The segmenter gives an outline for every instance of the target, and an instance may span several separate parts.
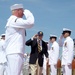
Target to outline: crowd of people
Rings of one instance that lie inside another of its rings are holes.
[[[72,62],[74,54],[74,44],[73,40],[70,36],[72,31],[70,29],[64,28],[63,29],[62,33],[59,39],[59,42],[57,42],[57,36],[53,34],[51,35],[50,36],[49,42],[44,41],[43,39],[44,33],[42,31],[38,31],[35,35],[28,40],[25,40],[26,33],[26,29],[32,28],[34,24],[34,17],[32,13],[29,10],[25,9],[25,11],[22,4],[15,4],[10,7],[12,12],[12,14],[9,18],[6,25],[6,29],[5,34],[3,34],[1,35],[0,46],[0,75],[21,75],[22,69],[24,73],[26,70],[24,66],[23,68],[23,63],[25,64],[27,62],[23,62],[24,60],[23,61],[24,55],[25,45],[27,46],[31,46],[31,51],[28,58],[30,60],[27,60],[28,63],[25,65],[28,65],[27,67],[29,70],[29,74],[27,75],[47,75],[46,72],[46,64],[49,65],[50,65],[50,75],[57,75],[57,62],[59,58],[59,47],[63,47],[62,50],[61,63],[63,71],[63,75],[72,75]],[[27,18],[25,19],[21,18],[24,16]],[[62,39],[65,38],[65,39],[63,43]]]

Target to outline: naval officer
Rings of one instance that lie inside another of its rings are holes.
[[[51,47],[49,51],[49,63],[51,71],[51,73],[50,71],[51,75],[57,75],[57,63],[59,55],[59,44],[55,41],[57,40],[57,36],[55,35],[50,35],[50,43],[52,43]]]
[[[63,36],[65,39],[63,45],[62,58],[62,63],[63,71],[63,75],[72,75],[72,64],[73,56],[73,52],[74,44],[72,38],[70,37],[71,33],[71,30],[66,28],[63,28],[63,32],[61,37],[59,41],[59,43],[62,47],[62,40]]]
[[[6,49],[7,61],[7,71],[8,75],[20,75],[22,67],[23,60],[23,56],[25,48],[25,30],[29,28],[33,27],[34,23],[34,16],[33,15],[29,10],[25,9],[24,11],[23,6],[22,4],[15,4],[10,7],[10,8],[12,12],[12,14],[9,18],[6,25],[6,34],[5,45]],[[21,18],[24,16],[23,15],[27,18],[25,19]]]

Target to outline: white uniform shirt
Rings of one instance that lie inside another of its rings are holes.
[[[73,47],[74,49],[74,44],[72,39],[69,37],[67,37],[64,42],[63,46],[62,57],[62,65],[68,65],[72,63],[73,57],[73,49],[74,51]]]
[[[25,20],[21,18],[19,18],[13,15],[9,17],[11,18],[8,19],[8,21],[6,25],[6,37],[5,44],[6,50],[6,54],[20,53],[22,53],[23,55],[25,48],[24,49],[25,45],[25,29],[30,28],[32,27],[34,23],[34,19],[33,15],[29,10],[25,10],[24,14],[26,18],[26,20]]]
[[[52,45],[49,52],[49,64],[52,65],[56,65],[58,60],[59,54],[59,46],[57,42],[55,41]]]
[[[5,44],[5,40],[0,40],[0,63],[5,63],[6,61],[6,57],[4,44]]]

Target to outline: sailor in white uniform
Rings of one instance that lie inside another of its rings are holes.
[[[0,46],[0,75],[6,75],[6,62],[7,62],[6,58],[5,49],[5,45],[4,47],[5,43],[5,34],[3,34],[1,35]]]
[[[52,73],[49,75],[57,75],[57,63],[59,55],[59,44],[55,41],[57,40],[57,36],[55,35],[51,35],[50,38],[50,42],[52,43],[49,53],[49,63],[51,71],[50,73]]]
[[[6,27],[6,34],[5,45],[6,49],[7,61],[7,71],[8,75],[20,75],[22,67],[23,62],[23,58],[25,47],[25,30],[29,28],[33,27],[34,23],[34,16],[33,15],[29,10],[25,9],[24,11],[23,6],[22,4],[15,4],[11,6],[12,15],[10,17],[7,22]],[[21,18],[24,16],[23,15],[27,18],[25,19]]]
[[[73,52],[74,44],[72,38],[70,37],[71,33],[71,30],[66,28],[64,28],[63,31],[62,35],[59,41],[59,43],[62,47],[62,39],[64,36],[65,40],[63,45],[62,58],[62,63],[63,71],[63,75],[72,75],[72,64],[73,56]]]

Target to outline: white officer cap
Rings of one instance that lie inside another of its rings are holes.
[[[21,4],[15,4],[10,7],[11,11],[17,9],[23,8],[23,5]]]
[[[54,38],[57,39],[57,36],[55,35],[50,35],[50,39]]]
[[[65,28],[63,28],[63,31],[70,31],[71,33],[72,30]]]
[[[71,31],[73,31],[67,28],[63,28],[63,30],[62,34],[68,33],[71,34]]]
[[[50,37],[54,37],[57,38],[57,36],[55,35],[50,35]]]

